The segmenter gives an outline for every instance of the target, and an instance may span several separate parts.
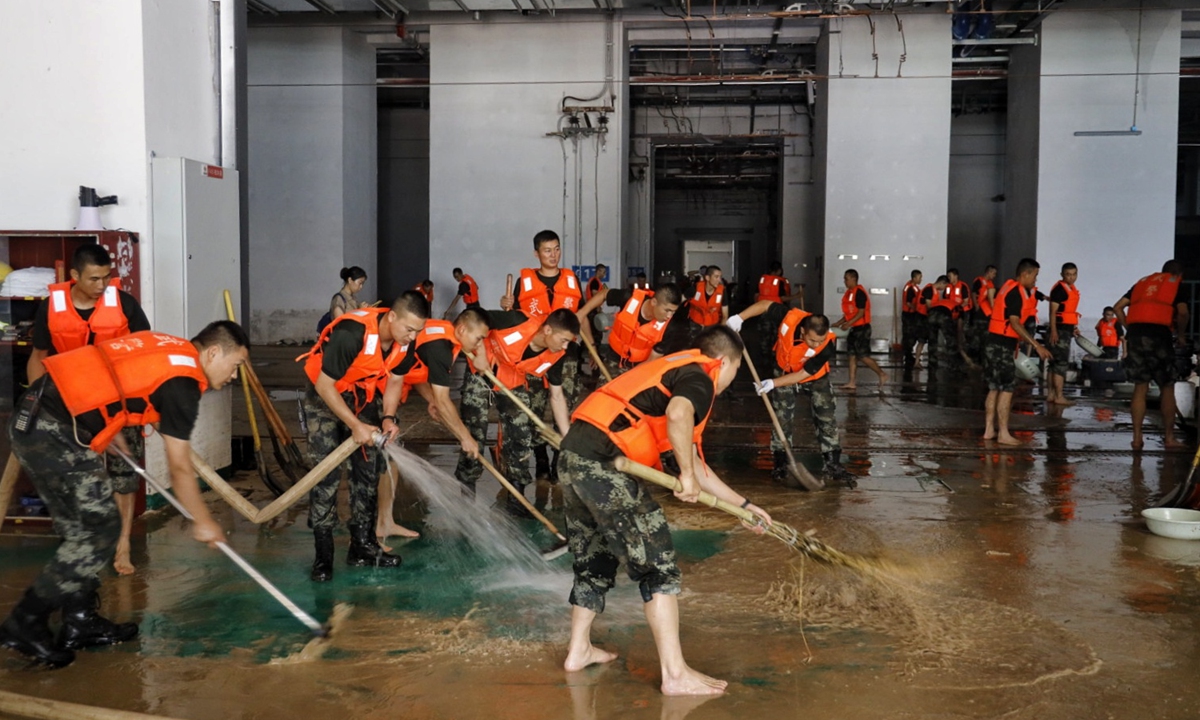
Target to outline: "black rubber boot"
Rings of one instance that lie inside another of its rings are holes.
[[[545,445],[539,445],[534,449],[535,463],[535,477],[540,480],[549,478],[551,472],[547,446]]]
[[[315,555],[310,576],[311,580],[315,582],[327,582],[333,578],[333,563],[334,545],[332,529],[314,529]]]
[[[402,557],[384,552],[375,537],[372,526],[351,524],[349,528],[351,533],[350,547],[347,553],[346,561],[349,566],[368,567],[393,568],[401,565]]]
[[[789,465],[786,451],[773,451],[773,468],[771,472],[772,479],[776,482],[785,483],[789,475],[788,465]]]
[[[55,605],[35,594],[31,587],[0,627],[0,645],[20,653],[39,663],[55,668],[65,667],[75,660],[75,652],[57,647],[48,624],[49,615],[56,609]]]
[[[824,472],[833,479],[844,483],[851,488],[857,487],[857,483],[856,476],[846,469],[840,462],[840,450],[835,450],[829,452],[823,453],[824,465]]]
[[[132,622],[122,623],[115,623],[97,613],[100,605],[99,596],[94,586],[68,596],[63,600],[62,615],[63,622],[59,634],[59,646],[64,650],[76,650],[88,647],[108,646],[133,640],[138,634],[138,625]]]
[[[504,511],[515,518],[524,519],[528,519],[533,517],[526,507],[510,492],[508,492],[503,507]],[[524,496],[526,486],[518,485],[513,486]]]

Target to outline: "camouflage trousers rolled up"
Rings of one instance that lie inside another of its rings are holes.
[[[931,310],[928,316],[929,322],[930,334],[928,343],[930,347],[929,360],[931,367],[937,365],[945,369],[951,369],[957,366],[960,359],[957,332],[957,322],[949,311],[942,310]]]
[[[836,423],[836,402],[829,377],[827,375],[816,380],[775,389],[768,395],[784,432],[789,435],[788,439],[790,443],[795,424],[797,398],[801,393],[808,397],[812,417],[821,451],[823,453],[841,450]],[[772,431],[770,448],[774,452],[782,452],[785,448],[777,434]],[[777,366],[774,377],[779,377],[784,374]]]
[[[1058,342],[1048,345],[1051,352],[1050,371],[1054,374],[1065,377],[1069,364],[1072,343],[1075,331],[1075,325],[1059,325],[1057,329],[1058,333]]]
[[[503,393],[497,393],[495,397],[500,423],[500,435],[501,459],[506,477],[511,483],[521,489],[534,481],[528,466],[536,445],[546,445],[544,441],[536,430],[531,418]],[[548,390],[539,394],[527,388],[518,387],[510,392],[539,416],[543,418],[548,396]]]
[[[51,417],[44,412],[37,418],[34,428],[27,433],[13,431],[14,415],[8,426],[13,450],[50,513],[55,530],[62,540],[53,557],[32,583],[37,595],[56,604],[64,597],[90,589],[98,583],[100,571],[111,562],[120,531],[120,518],[113,496],[113,485],[100,456],[75,441],[72,424]]]
[[[571,604],[599,613],[604,611],[606,592],[614,586],[619,564],[624,561],[629,577],[638,584],[643,601],[650,602],[655,594],[678,595],[681,588],[681,576],[666,519],[662,509],[640,482],[609,465],[587,459],[566,450],[560,458],[560,481],[562,485],[567,539],[573,557],[574,582],[569,600]]]
[[[114,491],[121,494],[129,494],[137,491],[140,486],[140,478],[124,460],[107,454],[104,458],[112,483]],[[145,442],[142,427],[128,427],[121,431],[129,450],[130,457],[144,466]]]
[[[481,374],[465,371],[463,379],[459,411],[460,418],[472,437],[479,445],[482,453],[486,442],[492,393],[488,382]],[[478,479],[482,473],[482,465],[479,460],[470,457],[460,451],[459,458],[455,471],[455,478],[467,489],[474,492]]]
[[[376,520],[379,476],[383,468],[383,458],[374,446],[368,444],[353,453],[350,458],[349,499],[351,524],[374,527]],[[351,436],[351,431],[326,405],[310,383],[306,390],[303,402],[308,425],[308,450],[311,462],[314,466]],[[337,498],[341,469],[337,468],[328,475],[309,492],[309,527],[315,529],[334,529],[338,526]],[[353,392],[342,393],[342,398],[351,409],[358,409],[358,418],[371,425],[379,426],[381,411],[381,398],[378,393],[371,402],[365,402]]]

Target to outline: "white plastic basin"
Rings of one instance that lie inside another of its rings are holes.
[[[1200,511],[1174,508],[1147,508],[1141,513],[1152,533],[1165,537],[1180,539],[1200,539]]]

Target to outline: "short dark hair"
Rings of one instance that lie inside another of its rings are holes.
[[[734,360],[740,359],[744,350],[744,345],[740,335],[725,325],[714,325],[701,332],[694,341],[694,347],[698,349],[706,356],[714,359],[724,357]]]
[[[476,326],[481,324],[491,330],[493,326],[489,313],[479,308],[468,308],[461,311],[454,321],[455,325],[466,323]]]
[[[939,275],[935,281],[935,283],[947,283],[950,281],[946,275]]]
[[[343,281],[356,280],[362,278],[366,278],[367,274],[364,269],[358,266],[351,266],[349,267],[343,267],[339,273],[340,277]]]
[[[538,251],[545,242],[557,241],[561,242],[557,233],[551,230],[543,230],[536,234],[533,239],[533,244],[535,251]]]
[[[227,320],[219,320],[209,324],[196,335],[191,341],[198,349],[202,350],[215,345],[220,347],[223,353],[228,353],[241,348],[249,348],[250,340],[243,328],[235,322]]]
[[[607,266],[601,263],[597,263],[594,267],[595,271],[606,270]]]
[[[463,272],[461,268],[455,267],[452,271],[452,275],[456,275],[463,274]]]
[[[910,275],[910,279],[914,279],[919,275],[923,275],[922,271],[919,269],[915,269],[911,271]]]
[[[985,267],[985,274],[989,271],[995,270],[998,271],[998,267],[992,264],[990,264]]]
[[[391,310],[398,315],[405,313],[411,314],[419,319],[424,320],[430,318],[430,305],[424,296],[420,293],[414,290],[409,290],[402,293],[392,305]]]
[[[807,315],[801,322],[800,326],[803,330],[813,332],[819,336],[824,336],[829,332],[830,324],[828,317],[822,314]]]
[[[655,300],[668,304],[677,306],[682,302],[683,296],[678,286],[671,282],[661,281],[655,286],[654,293]]]
[[[1115,311],[1115,309],[1111,306],[1107,306],[1103,309],[1102,313],[1106,313],[1110,311],[1116,312]]]
[[[1077,270],[1077,265],[1072,262],[1065,262],[1061,268],[1061,272],[1065,272],[1071,270]]]
[[[781,262],[777,261],[771,261],[769,268],[769,272],[778,272],[782,273],[783,267]]]
[[[1182,276],[1184,272],[1184,266],[1180,261],[1173,259],[1168,261],[1163,265],[1162,272],[1168,273],[1172,275],[1177,275]]]
[[[550,313],[543,325],[548,325],[554,331],[568,331],[574,334],[579,334],[581,325],[580,321],[576,314],[570,310],[565,308],[560,308]]]
[[[89,243],[80,246],[73,253],[71,264],[72,269],[80,273],[89,265],[101,267],[109,267],[113,263],[108,249],[97,243]]]
[[[721,268],[716,265],[710,265],[705,268],[703,273],[705,277],[716,271],[717,272],[721,272]]]
[[[847,269],[844,273],[844,275],[848,275],[853,277],[857,282],[859,279],[859,272],[855,269]]]
[[[1033,258],[1026,257],[1020,260],[1016,268],[1016,275],[1019,276],[1030,270],[1040,269],[1040,264]]]
[[[947,269],[946,274],[948,276],[951,274],[958,276],[960,276],[960,272],[956,267],[952,267]]]
[[[424,288],[428,289],[432,289],[434,286],[433,282],[428,278],[421,281],[420,285]]]
[[[639,278],[645,280],[647,277],[646,273],[642,272],[640,272],[634,277]]]

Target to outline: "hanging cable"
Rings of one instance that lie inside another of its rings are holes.
[[[907,59],[907,48],[906,37],[902,21],[899,15],[893,11],[893,16],[896,22],[898,31],[902,42],[902,50],[899,59],[896,78],[902,77],[902,68]]]
[[[1144,0],[1139,4],[1138,27],[1135,66],[1135,90],[1133,100],[1133,111],[1131,131],[1137,131],[1137,120],[1138,102],[1140,90],[1140,67],[1142,32],[1142,25],[1144,14]]]

